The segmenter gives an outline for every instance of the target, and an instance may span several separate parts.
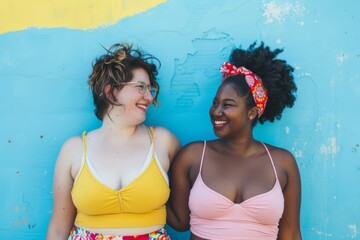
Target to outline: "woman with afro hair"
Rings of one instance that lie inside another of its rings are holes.
[[[253,128],[257,122],[262,123],[281,118],[284,107],[292,107],[295,100],[296,87],[292,73],[294,69],[283,60],[277,59],[277,55],[282,52],[281,48],[273,50],[261,43],[258,47],[255,42],[246,50],[239,48],[233,50],[230,57],[230,61],[223,64],[220,70],[223,75],[222,83],[217,92],[209,111],[214,133],[219,138],[209,141],[200,141],[190,143],[181,149],[174,159],[171,174],[171,195],[168,204],[168,224],[178,231],[185,231],[190,227],[192,240],[216,239],[247,240],[301,240],[300,220],[301,185],[299,171],[295,159],[289,151],[257,141],[253,136]]]

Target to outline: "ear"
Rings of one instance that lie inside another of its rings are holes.
[[[251,108],[248,112],[248,116],[250,120],[252,120],[257,117],[258,112],[258,108],[256,107]]]
[[[110,90],[111,90],[110,84],[106,84],[104,88],[104,92],[105,96],[109,99],[112,99],[112,95]]]

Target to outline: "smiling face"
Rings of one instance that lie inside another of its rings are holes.
[[[111,111],[121,111],[121,114],[116,114],[115,117],[126,115],[126,119],[132,123],[139,124],[145,121],[147,108],[152,104],[154,99],[150,91],[150,79],[148,74],[145,70],[141,68],[136,69],[132,70],[132,78],[130,82],[126,84],[119,90],[115,90],[114,96],[117,103],[121,104],[121,106],[113,106],[113,109],[109,109],[111,113]],[[144,84],[145,86],[146,89],[144,89]]]
[[[252,128],[251,119],[251,111],[248,110],[246,106],[246,97],[240,97],[235,90],[233,84],[227,84],[225,83],[219,88],[215,97],[212,105],[209,112],[214,132],[218,137],[222,138],[238,136],[243,134],[247,134],[251,133]]]

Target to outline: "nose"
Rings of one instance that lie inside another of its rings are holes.
[[[153,101],[154,98],[151,93],[149,88],[146,88],[144,95],[143,95],[145,99],[152,101]]]
[[[223,110],[220,104],[218,105],[215,107],[214,106],[213,115],[216,116],[222,116],[223,114]]]

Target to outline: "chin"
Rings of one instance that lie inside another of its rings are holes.
[[[140,117],[135,121],[139,124],[137,125],[144,123],[145,119],[146,121],[146,116],[141,116],[143,117]]]
[[[216,136],[220,138],[225,136],[227,134],[224,134],[224,132],[215,128],[213,128],[213,131]]]

